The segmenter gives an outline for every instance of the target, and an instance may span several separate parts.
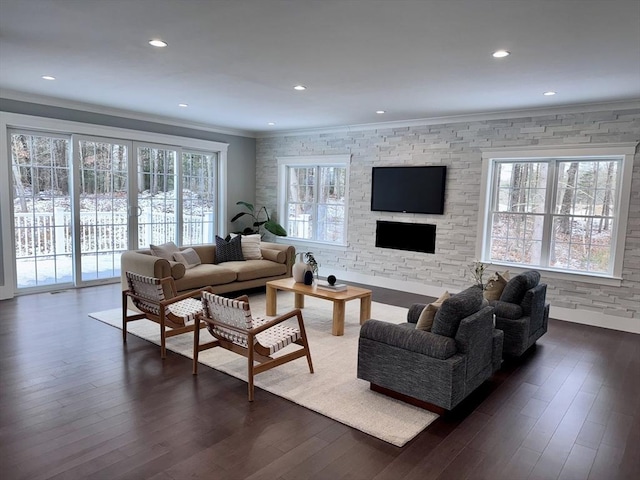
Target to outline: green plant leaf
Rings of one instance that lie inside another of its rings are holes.
[[[285,229],[280,225],[274,221],[270,220],[269,220],[264,223],[264,225],[265,229],[271,233],[277,236],[287,236],[287,233]]]
[[[237,214],[231,219],[231,222],[233,222],[245,215],[249,215],[248,214],[247,212],[241,212]]]
[[[241,205],[248,209],[250,212],[254,213],[255,209],[253,204],[247,202],[241,201],[239,201],[235,204],[237,205]]]

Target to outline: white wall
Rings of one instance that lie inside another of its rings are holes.
[[[519,146],[635,142],[640,141],[640,109],[561,114],[433,125],[429,124],[367,130],[283,136],[257,139],[256,202],[275,209],[277,177],[276,158],[282,156],[337,154],[351,154],[348,247],[340,250],[316,245],[304,248],[313,251],[320,264],[321,274],[333,273],[344,279],[437,296],[443,289],[460,290],[469,285],[468,265],[475,258],[481,171],[481,150]],[[633,171],[631,204],[626,239],[621,285],[600,285],[543,273],[554,317],[640,333],[640,155],[636,152]],[[370,211],[370,191],[371,167],[382,165],[444,165],[448,167],[445,215],[396,214]],[[411,221],[437,224],[436,254],[427,254],[375,248],[375,220]]]

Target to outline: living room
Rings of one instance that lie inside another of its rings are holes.
[[[537,5],[497,8],[501,1],[459,2],[439,12],[441,22],[429,20],[430,30],[446,37],[459,50],[474,44],[466,36],[464,41],[452,39],[444,25],[452,14],[466,18],[485,9],[504,10],[496,15],[522,23],[506,32],[515,35],[519,28],[524,34],[508,39],[508,34],[487,37],[479,33],[477,43],[486,51],[486,64],[472,63],[445,76],[447,62],[455,66],[463,60],[439,62],[434,45],[423,45],[425,55],[443,70],[434,71],[417,65],[415,46],[407,54],[408,61],[386,55],[414,40],[401,25],[413,25],[410,13],[427,15],[420,2],[407,2],[403,9],[381,1],[349,34],[346,16],[359,9],[354,1],[342,11],[344,20],[324,6],[291,6],[288,2],[243,2],[254,10],[248,17],[246,11],[220,4],[209,7],[221,14],[214,24],[222,33],[223,24],[264,17],[266,23],[258,30],[267,45],[278,51],[269,33],[298,18],[317,18],[323,28],[309,31],[304,43],[317,42],[335,27],[335,38],[312,59],[293,55],[277,57],[283,65],[315,66],[316,81],[300,77],[300,70],[279,90],[267,82],[250,95],[268,98],[258,107],[247,106],[247,101],[214,109],[210,102],[205,109],[196,104],[209,88],[193,80],[193,94],[186,74],[177,83],[156,88],[141,83],[142,76],[129,84],[151,92],[128,90],[118,84],[116,76],[86,62],[75,76],[83,72],[96,82],[102,77],[114,99],[111,104],[94,97],[74,97],[55,86],[65,82],[64,66],[24,59],[23,73],[17,75],[12,48],[26,59],[29,41],[21,40],[11,24],[19,24],[26,18],[47,23],[47,13],[59,19],[62,12],[73,12],[86,22],[77,32],[90,38],[92,10],[99,19],[113,9],[90,1],[84,8],[72,2],[42,3],[42,14],[6,2],[1,7],[0,166],[5,172],[11,172],[11,156],[8,155],[10,131],[50,132],[58,135],[79,135],[178,145],[181,140],[185,149],[214,149],[221,167],[217,232],[222,235],[238,229],[231,221],[240,200],[266,207],[275,220],[286,223],[286,202],[282,199],[288,165],[336,165],[338,162],[348,170],[343,236],[337,242],[318,241],[317,238],[276,238],[267,234],[266,240],[293,244],[298,251],[314,251],[321,277],[333,274],[343,282],[368,286],[374,291],[374,300],[397,305],[438,297],[445,290],[457,293],[473,283],[468,268],[478,258],[488,263],[490,272],[508,270],[514,275],[532,268],[514,261],[489,261],[489,196],[492,162],[500,159],[593,158],[594,156],[620,161],[617,193],[620,195],[610,258],[605,271],[570,272],[560,268],[538,268],[547,286],[547,302],[551,304],[551,330],[529,361],[508,367],[494,383],[453,419],[434,423],[407,446],[397,450],[353,433],[341,424],[325,423],[300,407],[262,391],[255,405],[242,411],[248,420],[255,414],[259,424],[275,429],[279,441],[286,435],[286,421],[295,424],[295,436],[320,456],[326,468],[314,471],[313,460],[302,470],[287,456],[293,445],[276,452],[263,448],[264,461],[242,471],[246,477],[271,473],[277,479],[275,459],[286,465],[288,474],[280,478],[338,478],[351,475],[358,478],[413,478],[432,467],[434,478],[474,478],[473,471],[493,473],[493,478],[557,478],[581,470],[580,458],[588,458],[591,478],[632,478],[640,469],[630,446],[638,440],[638,410],[618,406],[623,396],[639,398],[632,375],[638,364],[638,334],[640,333],[640,170],[636,145],[640,142],[640,3],[620,0],[605,8],[599,2],[535,2]],[[86,322],[88,312],[119,306],[119,278],[21,290],[16,287],[11,175],[1,176],[2,255],[0,281],[4,338],[16,333],[16,324],[27,316],[41,317],[38,309],[69,309],[61,327],[75,330],[74,322]],[[464,435],[475,435],[502,404],[514,408],[526,397],[529,400],[534,392],[525,390],[533,385],[555,388],[556,403],[568,402],[563,412],[576,412],[570,408],[578,392],[612,413],[599,421],[588,408],[576,432],[569,428],[558,432],[573,438],[563,443],[560,436],[538,451],[529,444],[516,454],[508,448],[508,416],[504,428],[482,432],[500,451],[494,458],[475,444],[471,448]],[[371,207],[372,168],[389,166],[446,166],[447,176],[443,214],[373,211]],[[167,357],[165,378],[156,347],[132,338],[126,350],[112,337],[104,343],[117,350],[115,361],[95,338],[87,340],[102,361],[113,361],[115,368],[137,368],[143,357],[151,376],[143,380],[139,371],[134,373],[140,385],[152,386],[151,377],[181,386],[183,396],[194,399],[182,382],[186,359]],[[125,465],[119,472],[108,466],[121,462],[128,453],[86,453],[105,462],[103,467],[113,478],[185,478],[189,473],[207,472],[205,463],[193,459],[181,470],[175,457],[152,466],[153,452],[145,450],[149,466]],[[396,250],[376,246],[377,221],[435,225],[435,253]],[[370,113],[348,116],[351,100],[359,98],[359,76],[352,84],[347,64],[336,61],[338,68],[327,70],[333,52],[342,45],[348,58],[363,58],[354,68],[375,78],[378,67],[407,73],[385,89],[381,80],[374,86],[379,103],[364,101]],[[464,93],[473,79],[481,86],[475,93],[477,106],[466,108],[453,88],[447,96],[451,108],[445,111],[435,100],[434,86],[413,87],[410,82],[420,76],[445,83],[469,79],[455,85]],[[547,21],[549,39],[565,41],[546,65],[527,42],[536,43],[522,20],[539,8],[538,21]],[[233,410],[232,404],[242,402],[243,383],[218,373],[217,386],[202,387],[219,409]],[[8,353],[2,358],[15,389],[21,381],[15,370],[28,348],[16,351],[5,338]],[[594,38],[582,39],[591,46],[601,42],[608,50],[575,51],[571,37],[583,21]],[[162,105],[154,112],[148,106],[179,90],[189,101],[175,113]],[[35,433],[25,426],[12,433],[18,442],[24,442],[24,452],[47,453],[42,440],[31,443],[20,436]],[[184,6],[183,14],[198,27],[197,42],[211,19],[193,17],[205,6]],[[405,104],[403,113],[394,112],[394,97],[407,90],[418,105],[414,110]],[[154,51],[154,60],[141,60],[145,48],[136,46],[134,60],[156,69],[168,61]],[[181,42],[163,29],[146,28],[144,40],[165,35],[169,50]],[[557,79],[549,76],[543,85],[531,65],[558,68]],[[59,385],[54,402],[66,403],[66,393],[73,395],[74,381]],[[328,452],[346,447],[362,473],[347,466],[347,459]],[[231,458],[231,464],[239,465],[231,447],[219,449],[215,464]],[[241,437],[227,440],[230,446],[252,441],[250,425],[243,428]],[[187,455],[189,442],[215,443],[211,438],[189,436],[180,453]],[[226,46],[235,52],[224,58],[241,58],[247,43]],[[26,417],[46,407],[30,395],[31,411],[19,413]],[[169,3],[167,10],[157,9],[157,15],[180,15],[180,6]],[[144,1],[129,7],[132,18],[148,11]],[[310,425],[324,432],[310,440],[300,432]],[[102,470],[90,460],[79,460],[98,479]],[[63,426],[41,432],[43,438],[68,433]],[[366,32],[387,26],[396,35],[386,34],[378,38]],[[386,460],[371,471],[365,464],[378,454]],[[590,382],[574,386],[569,376],[583,374]],[[609,359],[594,345],[601,341],[613,350]],[[436,455],[423,461],[416,449],[433,449]],[[492,58],[492,49],[506,48],[507,58]],[[281,120],[276,118],[278,103],[289,102]],[[282,408],[283,417],[270,419],[269,408]],[[205,68],[196,61],[179,67],[195,71]],[[554,445],[567,453],[550,462]],[[243,478],[221,466],[222,478]],[[68,475],[82,478],[79,470],[67,462]],[[105,325],[91,326],[90,333],[103,336]],[[246,124],[230,113],[235,108],[244,113]],[[441,469],[433,469],[439,453],[446,463]],[[561,467],[544,470],[541,458]],[[66,362],[62,352],[52,354],[56,362]],[[500,76],[508,79],[496,89],[493,82]],[[57,68],[55,80],[40,79]],[[606,30],[593,18],[599,16],[604,25],[619,25]],[[255,87],[255,79],[246,77],[240,82]],[[307,90],[294,91],[292,87],[302,81]],[[63,36],[63,27],[44,25]],[[561,62],[582,62],[565,68],[557,67]],[[229,77],[239,74],[230,60]],[[598,390],[595,370],[603,369]],[[505,89],[511,104],[495,91]],[[19,388],[10,392],[14,401],[20,398]],[[12,431],[15,425],[7,421],[0,426]],[[519,55],[528,54],[527,64],[520,64]],[[210,61],[218,66],[225,65],[221,57]],[[539,99],[527,99],[521,87]],[[65,342],[61,332],[50,340]],[[397,23],[384,25],[385,14]],[[116,95],[129,98],[131,109]],[[569,91],[582,85],[584,94]],[[255,69],[265,68],[264,61],[255,63]],[[567,345],[566,355],[560,353],[563,341]],[[47,349],[46,342],[37,342],[38,348]],[[43,469],[36,476],[50,478]],[[81,333],[71,335],[80,343]],[[227,96],[238,99],[237,90]],[[43,332],[57,331],[48,325]],[[114,380],[116,372],[105,371]]]

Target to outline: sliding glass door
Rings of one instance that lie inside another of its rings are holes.
[[[129,248],[148,248],[150,244],[161,244],[171,240],[180,246],[213,242],[217,229],[217,187],[218,155],[213,152],[186,151],[176,147],[98,137],[74,135],[66,136],[39,132],[10,130],[13,192],[13,225],[16,253],[16,286],[18,290],[44,290],[68,286],[100,283],[120,277],[120,255]]]
[[[76,160],[74,164],[78,166],[76,187],[78,194],[74,196],[76,204],[78,230],[75,244],[79,246],[79,283],[83,283],[120,276],[120,257],[122,252],[128,249],[129,241],[129,212],[128,191],[129,187],[128,176],[130,144],[126,142],[108,139],[81,137],[74,137],[76,147],[75,152]]]
[[[70,137],[57,135],[13,130],[9,132],[11,151],[11,164],[13,195],[13,227],[14,233],[16,285],[18,289],[65,285],[74,283],[73,274],[71,227],[71,190],[69,162],[70,146]]]

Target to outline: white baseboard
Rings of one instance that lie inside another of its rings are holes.
[[[640,334],[640,319],[620,317],[587,310],[558,307],[551,305],[550,317],[554,319],[633,333]],[[333,267],[331,272],[324,272],[321,267],[319,272],[321,276],[332,274],[336,275],[341,280],[353,282],[434,297],[438,298],[445,289],[455,294],[461,289],[447,287],[433,286],[420,283],[391,279],[385,277],[368,275],[354,272],[336,271]]]

